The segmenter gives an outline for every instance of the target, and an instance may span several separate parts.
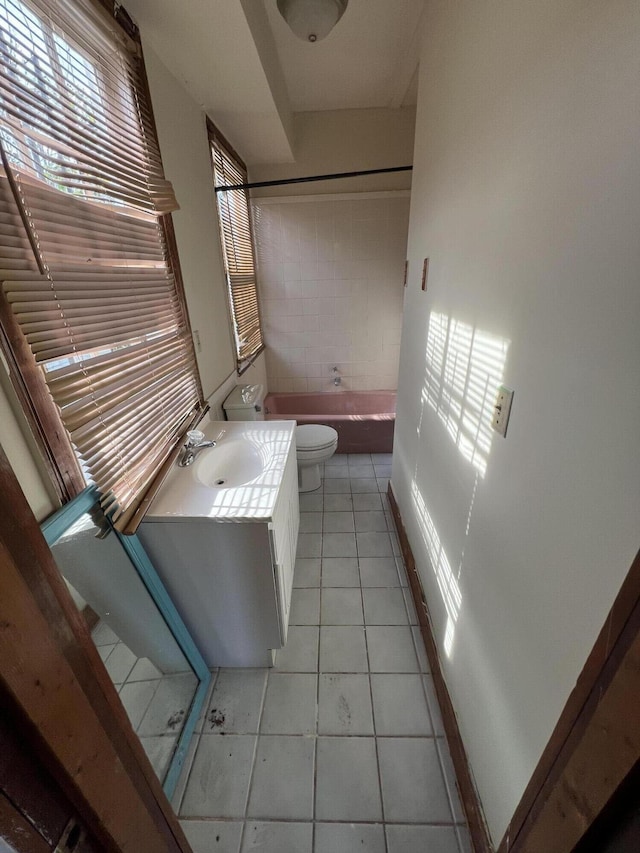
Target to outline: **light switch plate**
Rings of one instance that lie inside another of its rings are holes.
[[[495,404],[492,422],[492,426],[494,430],[503,436],[506,436],[507,428],[510,414],[514,391],[503,386],[499,386]]]

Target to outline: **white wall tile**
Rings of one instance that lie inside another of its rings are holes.
[[[259,292],[265,327],[269,388],[282,391],[333,391],[331,369],[338,365],[342,378],[341,389],[366,390],[396,387],[404,290],[402,286],[409,214],[409,198],[366,198],[358,199],[339,199],[297,203],[254,203],[259,266]]]

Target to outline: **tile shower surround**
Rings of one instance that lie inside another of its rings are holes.
[[[409,192],[384,194],[378,193],[316,198],[304,202],[257,198],[253,203],[260,303],[267,349],[268,386],[271,391],[335,391],[330,370],[337,365],[342,377],[342,388],[349,390],[396,389],[397,383],[409,207]]]
[[[337,455],[325,466],[322,488],[301,496],[301,529],[295,573],[288,643],[271,670],[218,670],[173,803],[195,853],[244,853],[257,850],[268,853],[471,853],[470,841],[457,793],[453,769],[386,496],[390,464],[390,455]]]

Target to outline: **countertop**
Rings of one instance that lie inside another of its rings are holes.
[[[192,465],[182,468],[174,464],[145,514],[144,522],[198,520],[205,521],[210,520],[237,522],[269,521],[273,515],[288,456],[292,443],[295,451],[295,432],[296,422],[292,420],[232,422],[210,420],[207,415],[198,425],[206,438],[216,440],[216,447],[204,449],[200,452]],[[247,442],[247,454],[262,468],[255,477],[239,485],[233,486],[206,485],[203,481],[205,468],[215,467],[216,463],[213,453],[222,452],[231,441],[235,447],[244,448],[239,442]]]

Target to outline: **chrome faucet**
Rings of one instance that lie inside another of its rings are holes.
[[[202,450],[216,446],[216,440],[205,440],[204,433],[199,430],[192,430],[186,433],[187,438],[178,463],[179,467],[186,467],[192,464],[197,456]]]
[[[337,387],[341,385],[341,376],[339,375],[339,371],[337,366],[334,366],[331,371],[333,379],[333,384]]]

